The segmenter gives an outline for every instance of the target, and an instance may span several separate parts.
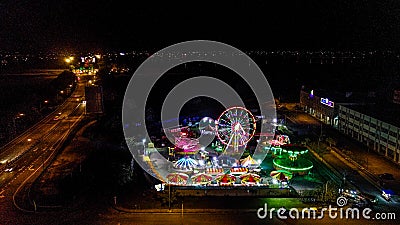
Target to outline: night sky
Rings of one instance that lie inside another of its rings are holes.
[[[400,49],[400,1],[359,1],[355,0],[327,1],[314,0],[302,1],[223,1],[162,1],[158,2],[149,0],[144,1],[80,0],[6,0],[0,2],[0,49],[7,50],[90,49],[100,49],[159,48],[185,40],[204,39],[220,41],[242,48],[273,49]]]

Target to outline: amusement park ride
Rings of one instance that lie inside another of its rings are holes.
[[[235,186],[240,185],[246,185],[269,186],[268,182],[262,181],[260,174],[261,169],[260,165],[262,160],[254,160],[250,154],[243,159],[242,156],[248,144],[255,135],[257,126],[256,125],[257,121],[250,111],[243,107],[232,107],[227,109],[215,120],[206,116],[198,122],[198,128],[197,132],[193,132],[190,127],[186,127],[179,129],[174,129],[175,142],[169,153],[173,160],[173,166],[166,177],[166,183],[174,185],[201,185],[222,186],[231,185]],[[271,153],[274,158],[273,163],[276,173],[271,174],[271,178],[287,180],[291,178],[293,174],[305,174],[308,170],[312,168],[312,163],[298,156],[306,153],[308,149],[298,148],[294,145],[290,145],[289,137],[282,135],[268,141],[266,146],[263,147],[264,151]],[[214,135],[214,142],[209,146],[203,146],[199,143],[199,139],[193,136],[200,134]]]
[[[255,133],[256,129],[256,121],[254,117],[250,111],[242,107],[233,107],[227,109],[221,114],[216,122],[217,138],[226,146],[225,150],[228,148],[233,148],[234,152],[238,152],[240,147],[246,146],[246,145],[253,137]]]

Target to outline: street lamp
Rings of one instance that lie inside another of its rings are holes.
[[[325,185],[325,189],[323,201],[325,202],[326,200],[326,198],[328,190],[328,183],[330,183],[330,180],[328,180]]]
[[[168,195],[169,193],[168,207],[170,211],[171,209],[171,186],[168,180],[168,186],[169,190]]]
[[[18,122],[19,120],[20,118],[21,120],[24,115],[25,117],[25,114],[23,113],[18,113],[18,114],[12,117],[13,127],[13,132],[12,130],[13,134],[10,137],[14,135],[18,134],[21,127],[20,125],[22,124],[22,121],[19,122],[18,123],[19,124],[17,127],[17,123],[16,120],[18,119]]]
[[[39,105],[39,111],[43,110],[42,109],[42,102],[40,102]],[[44,104],[47,104],[48,102],[48,100],[44,100]],[[43,107],[44,107],[44,106],[43,105]]]
[[[146,139],[142,139],[142,142],[144,150],[144,155],[146,155],[146,150],[145,145]]]
[[[65,58],[64,60],[67,64],[67,65],[70,70],[74,68],[73,67],[72,63],[74,59],[74,57],[70,56],[72,57]]]

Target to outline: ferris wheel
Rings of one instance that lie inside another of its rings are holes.
[[[254,135],[256,128],[256,121],[254,117],[250,111],[245,108],[241,107],[232,107],[227,109],[221,114],[216,122],[217,128],[217,136],[220,141],[227,147],[232,147],[236,152],[238,149],[238,147],[245,146],[251,139]]]

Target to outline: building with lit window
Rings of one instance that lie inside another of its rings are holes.
[[[400,132],[399,119],[400,111],[397,107],[387,108],[378,107],[375,105],[353,106],[343,106],[339,105],[338,115],[339,117],[339,130],[356,140],[364,144],[369,148],[379,153],[389,159],[399,164],[400,164]]]
[[[300,93],[300,105],[304,111],[315,117],[321,121],[336,128],[341,132],[364,144],[368,149],[373,150],[400,165],[400,105],[394,102],[388,102],[382,99],[376,99],[374,93],[358,93],[346,92],[342,94],[333,92],[329,93],[323,90],[305,90],[303,87]]]
[[[312,90],[307,91],[302,89],[300,93],[300,105],[304,110],[306,112],[315,117],[321,121],[332,126],[337,127],[338,125],[338,111],[336,106],[335,108],[335,102],[333,102],[325,91],[321,90],[316,91]]]

